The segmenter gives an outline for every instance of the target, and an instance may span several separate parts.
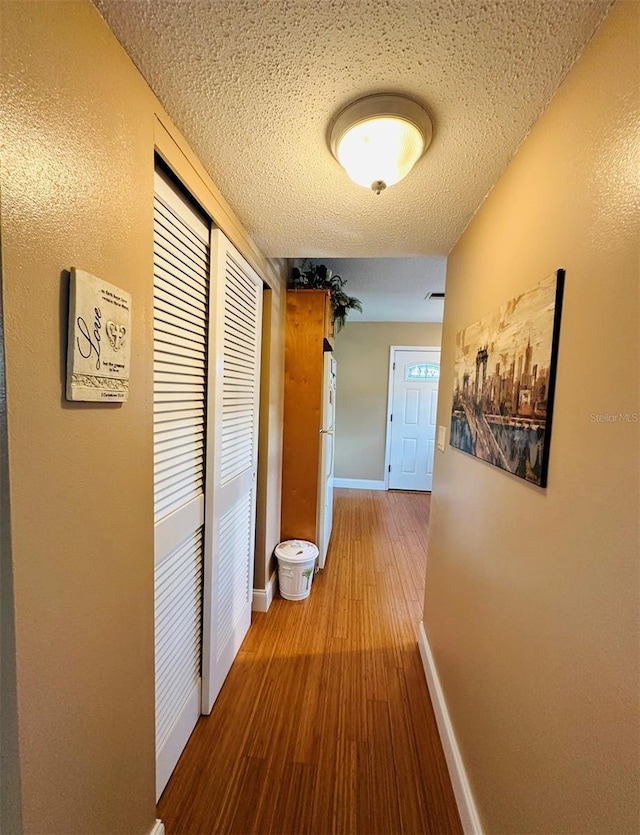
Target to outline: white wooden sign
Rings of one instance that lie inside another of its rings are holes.
[[[77,401],[121,402],[128,400],[130,367],[131,325],[131,295],[120,289],[82,270],[71,268],[70,290],[66,396],[68,400]]]

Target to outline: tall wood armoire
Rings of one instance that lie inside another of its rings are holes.
[[[320,454],[320,439],[324,351],[333,351],[333,320],[329,290],[288,290],[287,295],[285,369],[281,539],[299,538],[317,543],[318,501]]]

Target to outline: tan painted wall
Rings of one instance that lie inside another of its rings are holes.
[[[548,488],[540,490],[449,447],[436,457],[424,620],[463,757],[487,833],[637,833],[639,816],[638,593],[638,423],[592,421],[591,414],[638,412],[638,290],[640,237],[638,223],[638,145],[639,3],[620,2],[611,13],[449,257],[442,362],[442,381],[452,380],[455,333],[561,266],[567,269]],[[443,381],[437,422],[448,426],[452,399],[450,387]]]
[[[13,587],[13,572],[10,529],[8,440],[7,435],[7,413],[3,315],[2,306],[2,243],[0,234],[0,832],[17,833],[21,832],[21,805],[15,650],[15,633]]]
[[[384,479],[389,358],[390,345],[439,346],[441,338],[441,325],[432,323],[381,322],[363,323],[347,323],[336,339],[335,354],[338,364],[338,384],[336,402],[336,428],[335,477],[379,481]]]
[[[23,825],[30,833],[149,833],[154,821],[153,519],[152,494],[152,210],[154,145],[222,228],[280,294],[280,275],[266,263],[90,2],[10,2],[2,1],[1,81],[4,140],[2,178],[2,219],[11,511]],[[133,296],[132,388],[129,403],[120,405],[69,404],[64,398],[68,269],[75,264],[128,290]],[[273,426],[278,427],[282,368],[273,367],[269,386],[274,405]],[[282,330],[281,305],[271,318],[275,330]],[[273,441],[273,465],[277,466],[277,438]],[[263,511],[279,520],[267,501]]]

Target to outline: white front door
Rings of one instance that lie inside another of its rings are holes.
[[[432,487],[433,465],[440,363],[440,350],[429,350],[392,348],[393,357],[391,387],[390,446],[388,488],[419,491],[430,491]]]

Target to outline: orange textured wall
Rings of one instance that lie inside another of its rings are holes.
[[[639,816],[638,535],[638,415],[638,289],[639,269],[638,182],[639,26],[640,4],[618,1],[449,257],[438,424],[450,426],[455,333],[561,267],[567,268],[548,487],[541,490],[450,447],[436,455],[424,621],[463,758],[484,827],[488,833],[637,833]],[[592,415],[628,412],[631,421],[597,422]]]
[[[283,265],[271,268],[257,250],[90,1],[28,2],[1,0],[0,89],[2,96],[2,251],[16,649],[17,706],[22,823],[27,833],[149,833],[155,822],[153,586],[153,460],[152,453],[153,353],[153,182],[154,143],[222,229],[272,284],[276,297],[282,288]],[[78,266],[132,293],[133,300],[131,391],[128,403],[117,405],[69,403],[64,398],[68,273],[69,267]],[[270,449],[277,467],[281,415],[282,349],[272,348],[269,421],[273,436]],[[278,541],[272,523],[280,514],[263,501],[268,536]],[[281,305],[271,319],[276,333],[283,329]],[[279,480],[270,478],[266,487],[279,495]]]
[[[382,322],[348,322],[336,337],[335,356],[338,362],[336,401],[336,428],[335,473],[336,478],[383,481],[385,465],[390,347],[402,345],[436,347],[441,344],[441,325],[437,323]]]

